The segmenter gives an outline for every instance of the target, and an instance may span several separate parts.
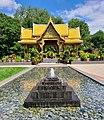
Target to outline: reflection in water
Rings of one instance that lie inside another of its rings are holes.
[[[39,81],[37,79],[35,83],[34,84],[33,80],[28,81],[27,79],[26,81],[22,81],[21,84],[23,84],[23,88],[25,92],[29,92],[35,85],[36,87],[36,85]]]
[[[70,79],[66,82],[75,89],[78,88],[76,89],[80,90],[80,80],[78,79]]]

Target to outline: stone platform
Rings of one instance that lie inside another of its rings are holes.
[[[44,78],[34,87],[33,88],[28,96],[24,102],[24,107],[28,108],[29,107],[68,107],[66,106],[80,107],[80,101],[79,99],[71,87],[65,82],[62,81],[64,80],[57,78],[59,77],[49,78],[51,77],[46,77]]]

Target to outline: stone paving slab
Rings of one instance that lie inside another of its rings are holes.
[[[36,67],[67,67],[67,64],[57,63],[41,63],[35,66]]]
[[[104,64],[82,64],[78,65],[77,63],[77,65],[73,64],[74,65],[67,65],[69,66],[80,72],[93,79],[104,85]]]

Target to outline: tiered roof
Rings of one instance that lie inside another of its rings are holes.
[[[22,26],[21,33],[21,39],[23,40],[18,42],[21,43],[28,43],[26,44],[31,43],[29,44],[33,43],[37,43],[37,41],[41,39],[43,34],[44,34],[47,29],[49,26],[51,24],[55,30],[59,35],[60,38],[64,40],[65,43],[70,43],[70,44],[74,43],[72,44],[77,43],[81,43],[84,41],[80,40],[81,36],[80,35],[80,31],[79,27],[75,28],[68,28],[68,25],[64,24],[53,24],[52,19],[51,21],[51,17],[48,22],[48,24],[34,24],[33,22],[33,28],[31,29],[27,28],[23,28]]]

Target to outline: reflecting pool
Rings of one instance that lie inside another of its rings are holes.
[[[55,67],[54,69],[56,75],[64,80],[66,80],[70,86],[72,86],[74,90],[80,99],[81,101],[81,107],[69,107],[49,108],[31,108],[27,109],[23,107],[23,105],[24,101],[31,90],[41,79],[42,78],[50,74],[50,68],[35,68],[27,73],[19,77],[13,81],[7,84],[0,88],[0,120],[104,120],[104,86],[82,75],[68,67]]]

